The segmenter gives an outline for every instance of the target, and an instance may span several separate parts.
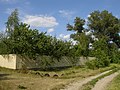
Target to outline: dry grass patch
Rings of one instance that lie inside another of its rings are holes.
[[[59,71],[33,71],[29,70],[27,74],[19,73],[17,73],[19,72],[15,70],[3,69],[5,68],[0,68],[0,75],[1,73],[8,74],[7,76],[4,76],[2,77],[6,79],[4,79],[0,78],[0,90],[19,90],[21,88],[26,88],[28,90],[51,90],[49,89],[54,90],[59,90],[59,89],[64,87],[66,85],[72,82],[74,82],[78,80],[80,80],[87,77],[97,74],[110,69],[114,67],[113,64],[112,66],[104,68],[102,68],[94,70],[88,69],[86,68],[74,67],[67,69],[66,69]],[[49,77],[44,76],[45,74],[49,74]]]

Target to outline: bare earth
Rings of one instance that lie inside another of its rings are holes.
[[[71,83],[72,84],[67,85],[64,89],[59,89],[62,90],[79,90],[81,86],[85,84],[93,79],[94,79],[109,72],[112,70],[108,70],[110,71],[107,71],[97,75],[89,77],[79,81]],[[93,90],[97,90],[99,89],[95,89]],[[101,90],[100,88],[99,90]]]
[[[116,72],[115,73],[105,77],[105,78],[102,79],[97,82],[95,86],[92,90],[105,90],[105,88],[109,83],[109,82],[113,80],[113,78],[114,78],[120,73]]]

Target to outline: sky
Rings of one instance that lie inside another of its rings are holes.
[[[10,15],[13,10],[14,12],[14,9],[18,9],[19,13],[19,17],[21,21],[30,25],[32,29],[37,29],[41,32],[47,32],[48,35],[56,36],[56,37],[64,40],[68,40],[70,36],[70,34],[75,33],[73,32],[67,31],[66,26],[68,23],[73,24],[74,22],[75,17],[80,17],[86,20],[90,13],[96,10],[102,11],[103,10],[107,10],[117,17],[120,18],[120,0],[0,0],[0,31],[4,31],[5,29],[5,23]]]

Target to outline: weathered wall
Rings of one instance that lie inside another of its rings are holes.
[[[78,58],[74,59],[76,58],[63,57],[58,60],[57,59],[53,59],[49,56],[39,56],[36,61],[33,60],[29,58],[24,56],[23,58],[21,55],[10,54],[8,55],[0,55],[0,66],[3,67],[9,68],[12,69],[23,69],[27,68],[29,69],[36,68],[40,68],[55,67],[63,67],[77,65],[84,65],[87,60],[91,60],[96,58],[92,57],[94,58],[90,57],[86,58],[82,57]]]
[[[3,67],[12,69],[16,69],[16,55],[14,54],[11,54],[7,55],[0,55],[0,66]]]
[[[17,55],[16,58],[16,69],[22,69],[29,68],[27,69],[34,68],[39,68],[36,66],[36,62],[34,60],[30,59],[29,58],[24,56],[25,57],[23,57],[19,55]]]
[[[89,60],[93,60],[97,58],[93,57],[86,57],[88,58],[84,57],[80,57],[78,64],[79,65],[85,65],[85,63]]]
[[[30,59],[27,57],[23,57],[19,55],[14,54],[11,54],[7,55],[0,55],[0,66],[3,67],[12,69],[16,69],[29,68],[27,69],[32,68],[39,68],[36,66],[36,62],[35,61]]]
[[[78,65],[76,66],[81,65],[85,65],[86,61],[95,59],[95,57],[86,57],[88,58],[83,57],[79,57],[73,58],[64,56],[59,59],[52,58],[49,56],[41,56],[37,58],[37,62],[38,66],[36,67],[40,68],[43,67],[41,68],[48,67],[64,67]]]

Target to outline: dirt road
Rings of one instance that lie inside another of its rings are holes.
[[[100,74],[93,76],[87,78],[76,82],[74,82],[68,85],[63,89],[59,89],[62,90],[79,90],[82,85],[85,84],[93,79],[94,79],[109,72],[112,70],[110,70],[105,72],[104,72]],[[99,89],[95,89],[93,90],[97,90]]]
[[[108,85],[106,84],[110,84],[108,83],[114,79],[112,78],[114,78],[120,73],[116,72],[112,74],[108,76],[107,76],[104,78],[98,81],[95,86],[92,90],[105,90],[105,87]]]

